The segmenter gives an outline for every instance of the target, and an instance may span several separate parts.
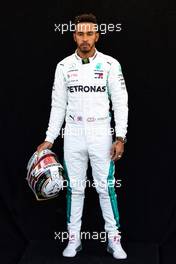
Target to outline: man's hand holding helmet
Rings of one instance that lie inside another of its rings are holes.
[[[53,145],[51,142],[45,141],[37,147],[37,152],[43,151],[43,150],[47,149],[51,149]]]

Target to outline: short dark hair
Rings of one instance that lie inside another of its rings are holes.
[[[86,14],[81,14],[75,17],[74,24],[77,25],[79,23],[83,22],[87,23],[85,22],[90,22],[96,24],[97,24],[97,19],[95,15],[91,13],[87,14],[85,13]]]

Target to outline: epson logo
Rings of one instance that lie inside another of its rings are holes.
[[[105,92],[106,90],[106,86],[88,86],[76,85],[74,86],[68,86],[68,89],[71,93],[76,92]]]

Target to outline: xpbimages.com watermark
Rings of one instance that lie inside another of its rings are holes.
[[[79,31],[92,31],[92,27],[90,30],[90,24],[83,23],[75,25],[72,21],[67,22],[69,23],[57,24],[55,22],[54,27],[54,31],[63,35],[64,33],[69,32],[74,32],[76,28],[76,26]],[[122,25],[121,23],[115,24],[111,23],[107,24],[106,23],[103,23],[99,24],[94,24],[93,29],[94,31],[98,31],[101,34],[105,34],[108,32],[120,32],[122,29]]]
[[[67,127],[61,129],[60,134],[63,139],[65,135],[74,136],[84,136],[82,135],[89,136],[101,136],[105,135],[110,136],[114,135],[116,133],[116,129],[112,128],[114,127],[104,126],[87,126],[83,127],[78,125],[79,126],[73,126],[67,125]],[[92,118],[91,122],[95,121],[94,120],[94,118]],[[81,118],[80,116],[79,118]]]
[[[98,180],[97,181],[95,180],[91,181],[88,179],[85,180],[79,179],[72,180],[72,181],[68,183],[68,181],[66,180],[63,181],[62,189],[67,188],[68,186],[72,188],[76,188],[83,189],[87,187],[89,188],[104,189],[104,190],[110,188],[121,188],[122,186],[122,180],[120,179],[115,179],[115,178],[111,180],[111,179],[105,181],[101,180],[102,181]]]
[[[70,235],[69,232],[56,232],[55,230],[54,235],[54,239],[63,242],[66,240],[74,240],[78,239],[91,240],[91,239],[96,240],[100,240],[102,243],[107,241],[107,239],[114,239],[114,235],[115,236],[120,238],[120,233],[118,230],[116,234],[114,233],[108,233],[104,231],[100,232],[94,231],[93,232],[83,231],[79,233],[77,232],[72,232]]]

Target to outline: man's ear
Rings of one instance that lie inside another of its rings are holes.
[[[95,39],[96,43],[99,39],[99,32],[97,32],[96,35],[96,41]]]
[[[73,38],[76,43],[76,33],[74,32],[73,34]]]

